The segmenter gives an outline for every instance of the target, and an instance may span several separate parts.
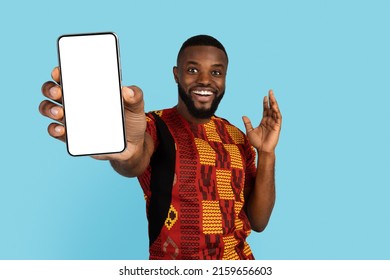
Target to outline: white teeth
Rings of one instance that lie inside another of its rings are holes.
[[[206,91],[202,90],[200,91],[196,90],[192,92],[198,95],[207,96],[209,96],[213,94],[211,91]]]

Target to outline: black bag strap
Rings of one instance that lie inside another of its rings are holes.
[[[156,122],[157,133],[159,141],[159,145],[153,155],[150,164],[152,169],[151,174],[151,183],[150,181],[151,195],[148,211],[149,229],[149,244],[152,245],[159,235],[162,228],[167,217],[171,202],[175,168],[176,151],[174,140],[166,124],[156,113],[152,112]]]

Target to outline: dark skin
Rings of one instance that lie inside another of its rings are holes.
[[[258,127],[253,127],[248,117],[242,117],[248,138],[257,151],[258,155],[257,171],[255,185],[252,191],[245,190],[246,206],[248,216],[252,229],[259,232],[264,230],[268,223],[275,201],[275,150],[281,130],[282,117],[272,90],[270,90],[269,95],[264,97],[263,104],[263,117]],[[178,65],[173,68],[174,79],[184,90],[186,94],[192,101],[196,109],[203,110],[209,109],[213,100],[224,92],[228,62],[226,56],[222,50],[211,46],[193,46],[185,49],[178,59]],[[124,102],[127,143],[127,147],[123,153],[92,156],[99,160],[109,160],[114,169],[123,176],[134,177],[143,173],[149,164],[154,148],[154,144],[150,135],[145,132],[146,122],[144,108],[143,91],[136,86],[122,87],[122,94]],[[43,84],[42,89],[43,95],[50,99],[42,101],[39,107],[41,114],[56,121],[48,126],[48,131],[51,136],[65,142],[65,129],[63,125],[62,91],[59,85],[60,77],[60,71],[58,67],[52,71],[53,81],[49,81]],[[197,118],[190,113],[186,104],[179,98],[177,106],[178,112],[189,122],[202,124],[208,122],[210,118]]]
[[[228,62],[224,52],[212,46],[197,46],[186,48],[178,59],[178,65],[172,69],[176,83],[180,84],[186,93],[193,101],[197,109],[210,109],[212,101],[223,93],[225,89],[225,85]],[[197,118],[191,115],[186,105],[181,98],[179,98],[177,108],[180,114],[188,121],[194,123],[207,123],[210,119],[203,119]],[[200,91],[207,92],[211,92],[211,95],[200,95],[195,93]]]

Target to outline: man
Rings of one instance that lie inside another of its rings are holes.
[[[127,149],[119,154],[100,155],[92,157],[102,160],[110,160],[112,166],[119,174],[129,177],[137,176],[145,194],[149,227],[149,245],[150,259],[250,259],[254,258],[246,239],[252,229],[258,232],[263,231],[268,223],[275,201],[275,150],[279,137],[282,119],[277,103],[272,91],[263,99],[263,117],[258,127],[254,128],[247,117],[243,117],[246,130],[246,135],[227,121],[214,115],[219,103],[224,95],[226,75],[228,67],[228,56],[222,44],[212,36],[200,35],[189,39],[182,45],[177,58],[177,65],[173,69],[174,78],[178,86],[178,104],[172,108],[145,114],[142,90],[135,86],[123,87],[122,92],[124,101],[127,142]],[[63,111],[62,106],[46,99],[40,106],[40,113],[59,122],[50,124],[48,128],[49,134],[55,138],[65,141],[65,129],[63,125]],[[45,96],[59,103],[63,97],[59,84],[59,69],[55,68],[52,73],[53,81],[46,82],[42,87],[42,91]],[[255,161],[256,156],[253,147],[257,150],[258,159],[256,168]]]

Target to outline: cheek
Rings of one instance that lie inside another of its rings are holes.
[[[221,91],[224,91],[225,89],[225,81],[219,81],[217,82],[216,83],[216,84]]]
[[[196,80],[193,76],[189,75],[183,75],[179,81],[183,87],[187,87],[196,82]]]

